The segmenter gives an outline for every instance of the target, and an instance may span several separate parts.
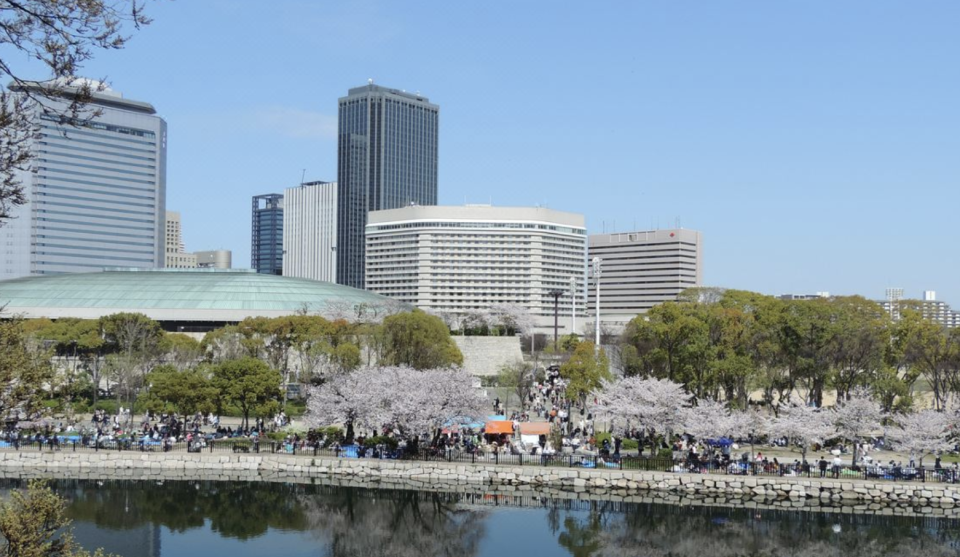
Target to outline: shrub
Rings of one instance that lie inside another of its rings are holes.
[[[612,448],[613,444],[612,434],[609,432],[599,432],[595,434],[595,438],[597,447],[602,447],[604,440],[608,441]]]
[[[672,461],[673,456],[673,452],[671,448],[660,448],[657,453],[657,458],[666,459],[671,459]]]
[[[621,448],[624,450],[637,450],[639,447],[639,442],[635,439],[624,439]]]
[[[102,410],[110,414],[116,414],[118,410],[119,406],[117,402],[113,400],[100,400],[94,405],[93,410]]]

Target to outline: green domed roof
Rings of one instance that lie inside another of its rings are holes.
[[[347,318],[361,306],[385,306],[398,304],[391,299],[366,291],[326,282],[264,274],[246,270],[196,269],[155,269],[151,270],[107,270],[103,272],[36,276],[0,281],[0,307],[6,305],[5,314],[21,314],[27,317],[68,317],[91,318],[123,311],[139,312],[159,321],[238,321],[251,316],[274,317],[304,311],[321,314],[338,313]]]

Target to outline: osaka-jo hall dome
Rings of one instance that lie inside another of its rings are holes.
[[[248,317],[277,317],[302,312],[355,320],[370,311],[376,312],[399,304],[389,298],[363,290],[326,282],[258,273],[247,270],[197,269],[109,269],[102,272],[36,276],[0,281],[0,304],[4,317],[19,316],[26,318],[75,318],[92,319],[119,312],[138,312],[160,322],[166,330],[198,332],[241,321]]]

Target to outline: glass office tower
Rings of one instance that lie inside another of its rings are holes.
[[[94,93],[83,119],[72,121],[60,114],[67,108],[67,100],[46,101],[53,111],[33,107],[31,115],[36,126],[36,133],[32,146],[36,172],[22,172],[21,177],[28,203],[12,210],[13,216],[0,230],[0,280],[32,275],[95,271],[114,266],[145,268],[163,267],[165,258],[166,123],[149,103],[124,98],[120,92],[105,89]],[[24,85],[11,84],[10,90],[17,94],[27,91],[40,92],[50,84],[36,83]],[[65,87],[65,95],[77,94],[77,88]]]
[[[283,261],[283,194],[266,194],[252,197],[252,223],[251,266],[259,273],[282,275]]]
[[[337,260],[337,283],[364,289],[365,241],[364,235],[368,212],[412,205],[436,205],[438,188],[438,129],[439,107],[420,95],[370,84],[362,87],[350,89],[347,96],[339,99],[338,163]]]

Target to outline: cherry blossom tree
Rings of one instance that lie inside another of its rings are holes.
[[[682,409],[683,423],[683,428],[685,432],[699,440],[713,439],[723,437],[730,437],[739,435],[742,424],[724,403],[717,401],[705,399],[700,399],[696,406]]]
[[[644,379],[637,377],[629,377],[611,381],[604,381],[600,389],[594,393],[598,400],[596,411],[598,416],[609,421],[613,430],[625,431],[634,425],[650,435],[661,435],[667,438],[684,426],[684,409],[689,406],[691,395],[685,391],[681,385],[668,380],[652,379]]]
[[[805,461],[808,448],[817,443],[822,444],[836,432],[833,421],[834,416],[830,413],[814,407],[803,405],[782,406],[779,416],[771,420],[768,432],[775,438],[785,437],[790,442],[798,444],[801,448],[802,457]]]
[[[867,388],[860,387],[851,391],[849,399],[840,403],[833,411],[833,422],[837,433],[852,443],[854,448],[852,455],[852,463],[856,464],[858,456],[858,445],[861,438],[868,434],[880,429],[884,414],[879,403],[873,398],[871,392]]]
[[[418,370],[404,366],[382,367],[366,367],[337,376],[318,387],[311,387],[308,392],[306,421],[312,426],[342,424],[346,426],[349,439],[354,428],[378,430],[384,427],[394,430],[401,436],[414,441],[421,435],[434,433],[451,420],[475,421],[485,415],[487,402],[479,390],[473,386],[474,377],[459,368],[445,368]]]
[[[941,451],[948,450],[954,445],[951,439],[951,425],[952,420],[949,414],[931,409],[927,409],[915,413],[902,415],[896,417],[897,426],[888,431],[888,435],[897,447],[911,455],[918,455],[921,468],[923,457],[928,454],[935,454]]]

